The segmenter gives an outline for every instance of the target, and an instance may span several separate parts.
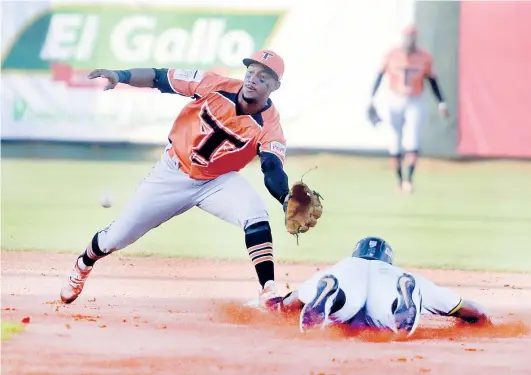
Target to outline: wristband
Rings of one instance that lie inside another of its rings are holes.
[[[131,79],[131,72],[128,70],[118,70],[120,71],[115,71],[118,75],[118,82],[126,84],[130,84],[129,83]]]

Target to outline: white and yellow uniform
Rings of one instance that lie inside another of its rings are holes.
[[[412,296],[416,306],[421,306],[421,314],[428,314],[448,316],[453,314],[461,308],[463,301],[461,297],[452,290],[437,285],[423,276],[411,273],[399,267],[377,260],[370,260],[354,257],[347,257],[329,268],[319,271],[297,287],[298,299],[305,304],[309,303],[316,295],[318,282],[324,275],[332,275],[338,280],[339,288],[344,294],[345,301],[339,309],[333,309],[335,298],[329,298],[326,305],[328,319],[328,323],[344,323],[356,326],[372,327],[397,331],[394,314],[399,297],[399,278],[405,274],[413,276],[415,280],[415,289]]]

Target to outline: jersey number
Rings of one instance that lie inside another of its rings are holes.
[[[417,68],[404,68],[404,83],[405,87],[409,87],[411,86],[411,82],[413,78],[417,77],[420,70]]]
[[[236,152],[246,146],[250,139],[245,139],[238,136],[229,129],[225,127],[212,116],[206,104],[202,109],[199,115],[201,119],[201,130],[205,135],[199,145],[193,148],[190,158],[193,164],[199,165],[205,167],[210,163],[228,153]]]

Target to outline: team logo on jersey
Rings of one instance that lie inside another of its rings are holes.
[[[274,54],[270,52],[266,51],[264,51],[262,55],[262,59],[264,60],[268,60],[270,58],[274,56]]]
[[[176,80],[190,82],[199,82],[203,79],[204,75],[202,71],[194,69],[175,69],[173,73],[173,79]]]
[[[201,120],[200,130],[202,137],[198,145],[193,147],[190,155],[190,159],[193,164],[203,167],[208,167],[210,163],[228,154],[236,152],[247,146],[251,139],[242,137],[234,132],[223,124],[223,122],[216,118],[209,107],[206,101],[202,107],[199,116]]]
[[[281,143],[277,141],[273,141],[275,142],[271,142],[269,147],[271,151],[283,157],[285,157],[286,151],[286,146]]]

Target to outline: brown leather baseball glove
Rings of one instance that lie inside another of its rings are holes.
[[[311,227],[315,227],[317,221],[322,215],[323,207],[321,202],[322,196],[318,193],[310,189],[306,184],[301,181],[295,183],[292,187],[287,200],[284,205],[285,207],[285,223],[288,233],[296,235],[307,232]]]

